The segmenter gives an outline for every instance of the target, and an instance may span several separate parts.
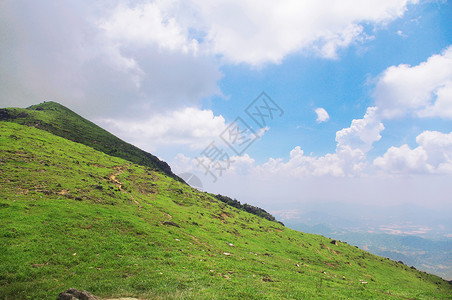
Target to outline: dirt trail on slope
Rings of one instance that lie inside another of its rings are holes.
[[[116,185],[119,190],[126,193],[122,186],[124,185],[116,178],[121,174],[125,172],[124,171],[121,166],[116,166],[115,168],[114,166],[115,172],[109,176],[110,181],[112,182]],[[138,212],[140,212],[142,208],[142,204],[135,200],[136,199],[132,196],[134,195],[129,194],[130,197],[134,203],[138,205]],[[127,167],[128,167],[128,165],[124,166]]]

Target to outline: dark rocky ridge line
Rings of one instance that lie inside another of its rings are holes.
[[[276,220],[276,218],[265,210],[255,206],[250,205],[246,203],[245,204],[241,204],[241,202],[235,199],[233,199],[229,197],[218,194],[219,195],[211,195],[213,196],[217,199],[226,204],[236,208],[247,212],[268,220],[271,221],[276,222],[284,226],[286,226],[281,222]]]

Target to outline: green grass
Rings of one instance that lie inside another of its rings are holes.
[[[105,130],[56,102],[51,101],[31,106],[25,109],[21,108],[12,108],[0,109],[0,121],[4,120],[24,125],[32,126],[47,131],[56,135],[91,147],[112,156],[122,158],[140,165],[150,167],[154,169],[162,171],[163,173],[180,181],[184,181],[172,173],[171,169],[167,163],[160,160],[155,156],[121,140]]]
[[[452,290],[449,283],[436,276],[414,270],[404,265],[368,253],[345,243],[331,244],[331,240],[321,236],[298,232],[234,208],[205,193],[200,192],[152,168],[141,166],[37,129],[8,122],[0,122],[0,299],[55,299],[59,293],[71,287],[87,290],[100,297],[141,297],[145,299],[313,299],[452,299]]]

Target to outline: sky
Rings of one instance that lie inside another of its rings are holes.
[[[452,74],[452,3],[448,1],[398,0],[332,0],[310,1],[224,0],[212,1],[194,0],[140,1],[71,0],[61,1],[3,0],[0,4],[0,107],[24,107],[44,101],[57,101],[120,137],[168,162],[176,174],[188,173],[199,177],[203,190],[227,195],[272,211],[299,211],[313,203],[383,206],[410,205],[434,209],[446,214],[452,213]]]

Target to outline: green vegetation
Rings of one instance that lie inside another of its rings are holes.
[[[58,103],[50,101],[31,106],[25,109],[19,108],[14,108],[0,109],[0,120],[13,122],[24,125],[33,126],[37,128],[42,129],[56,135],[91,147],[106,154],[124,159],[140,165],[149,167],[161,171],[167,175],[183,182],[183,180],[172,173],[171,169],[167,163],[158,159],[157,157],[121,140],[115,136],[63,106]]]
[[[264,218],[268,220],[277,222],[284,226],[283,222],[279,222],[275,219],[276,218],[263,209],[244,203],[246,204],[241,204],[239,200],[233,199],[229,197],[218,194],[219,195],[214,195],[215,198],[229,205],[239,209],[258,216]]]
[[[102,297],[141,297],[145,299],[168,298],[200,299],[233,298],[238,299],[452,299],[452,290],[449,283],[436,276],[412,269],[405,265],[373,255],[349,245],[320,236],[298,232],[228,205],[209,194],[198,191],[152,167],[139,165],[117,157],[113,157],[82,144],[73,142],[36,128],[8,122],[0,122],[0,299],[55,299],[58,294],[68,288],[84,289]]]

